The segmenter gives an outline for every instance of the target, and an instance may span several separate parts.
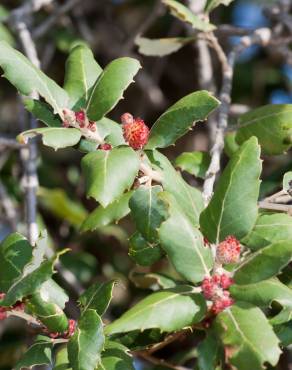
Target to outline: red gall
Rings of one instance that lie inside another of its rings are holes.
[[[99,149],[103,150],[108,151],[112,149],[112,146],[110,144],[106,143],[102,144],[99,146]]]
[[[224,264],[228,264],[235,263],[239,262],[241,249],[240,242],[233,236],[229,236],[217,246],[216,254],[216,258],[219,263]]]
[[[123,127],[123,135],[125,140],[133,149],[138,150],[143,148],[147,144],[149,136],[149,129],[142,119],[138,118],[134,119],[130,113],[126,113],[121,116],[121,120]]]

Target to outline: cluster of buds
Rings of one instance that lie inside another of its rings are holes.
[[[3,320],[7,318],[7,314],[8,312],[13,310],[14,311],[24,311],[25,306],[23,302],[16,302],[13,306],[7,307],[0,307],[0,320]],[[0,293],[0,300],[3,300],[5,297],[5,293]]]
[[[129,113],[125,113],[121,116],[121,120],[123,129],[123,135],[125,140],[134,150],[138,150],[143,148],[147,144],[149,136],[149,129],[148,127],[141,118],[135,118]]]
[[[67,128],[71,126],[76,128],[89,130],[93,132],[97,131],[96,130],[96,123],[93,121],[89,120],[84,110],[81,110],[77,112],[75,112],[69,109],[63,109],[64,120],[63,121],[63,127]]]
[[[70,319],[68,325],[68,330],[63,333],[55,332],[48,332],[50,331],[46,328],[42,331],[46,334],[53,339],[60,338],[68,339],[72,337],[75,331],[76,327],[76,321],[72,319]]]
[[[222,275],[216,274],[210,277],[205,278],[202,283],[202,289],[205,299],[212,301],[211,312],[217,314],[233,304],[234,300],[230,297],[230,293],[228,289],[234,282],[229,276],[223,273]]]
[[[220,243],[219,244],[216,249],[216,259],[219,264],[230,264],[239,262],[241,250],[240,242],[233,236],[227,236],[225,240]]]
[[[229,288],[234,282],[230,275],[222,270],[222,265],[236,263],[240,261],[241,246],[239,241],[233,236],[229,236],[216,246],[211,244],[205,237],[204,240],[204,245],[207,247],[212,247],[216,255],[216,261],[212,276],[208,277],[205,277],[201,285],[202,291],[206,299],[212,302],[211,311],[212,313],[217,314],[233,304],[234,300],[230,296]]]

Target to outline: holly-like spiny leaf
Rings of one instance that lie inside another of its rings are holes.
[[[105,334],[110,335],[117,333],[123,333],[138,330],[143,331],[147,329],[158,328],[162,331],[167,332],[175,331],[201,321],[205,314],[206,310],[206,305],[205,300],[201,294],[197,294],[193,292],[193,287],[182,285],[175,288],[160,291],[149,295],[129,310],[118,319],[105,328]]]
[[[95,60],[92,51],[84,44],[80,44],[73,47],[66,62],[66,69],[64,87],[69,96],[69,107],[75,110],[86,107],[85,106],[92,88],[103,70]]]
[[[151,129],[148,143],[145,148],[148,149],[163,148],[175,143],[176,140],[188,132],[188,131],[196,122],[205,120],[212,111],[218,107],[219,101],[208,92],[206,91],[198,91],[185,96],[173,105],[160,116],[154,124]]]
[[[86,180],[87,194],[100,202],[103,207],[107,206],[122,195],[124,191],[130,188],[134,181],[139,169],[139,159],[137,153],[129,147],[118,147],[108,151],[101,150],[87,154],[82,160],[82,166]]]
[[[162,57],[173,53],[179,50],[184,46],[194,41],[196,39],[193,37],[175,37],[171,38],[151,39],[140,36],[136,38],[135,43],[139,48],[139,52],[144,55],[149,56],[155,56]]]
[[[83,312],[89,309],[94,309],[101,317],[105,313],[108,307],[113,296],[113,291],[116,281],[111,281],[103,283],[96,283],[91,286],[79,297],[79,301],[81,305],[81,310]]]
[[[53,344],[52,339],[44,336],[38,336],[33,344],[25,353],[16,365],[15,364],[14,370],[20,370],[24,368],[32,368],[38,365],[43,365],[52,366],[52,352]]]
[[[279,345],[279,340],[273,331],[271,326],[263,313],[260,309],[249,304],[240,302],[221,312],[217,317],[215,323],[216,332],[223,342],[224,346],[228,346],[230,355],[229,361],[232,365],[241,370],[260,370],[264,369],[264,363],[268,362],[273,366],[277,365],[281,352]]]
[[[88,216],[81,226],[81,230],[82,232],[90,230],[92,231],[97,229],[108,225],[114,222],[116,223],[130,212],[129,204],[129,200],[133,193],[132,191],[129,191],[112,203],[105,207],[99,206]]]
[[[163,251],[157,243],[151,243],[144,239],[142,235],[138,232],[136,232],[129,238],[129,256],[138,264],[142,266],[149,266],[158,261],[163,257],[164,253]]]
[[[202,281],[205,276],[207,276],[214,263],[210,248],[205,247],[204,244],[203,238],[199,230],[194,227],[184,214],[173,196],[166,192],[164,192],[159,196],[168,204],[170,217],[161,225],[158,232],[162,248],[164,249],[177,272],[187,280],[196,283]]]
[[[183,211],[189,219],[193,225],[199,225],[199,216],[204,207],[202,195],[200,191],[186,183],[182,177],[181,174],[176,171],[166,156],[155,150],[153,151],[147,151],[147,155],[154,169],[160,173],[162,178],[161,181],[164,190],[172,194],[175,198]]]
[[[158,237],[157,230],[161,224],[168,216],[166,204],[159,198],[158,194],[163,191],[162,187],[157,185],[158,186],[141,186],[135,190],[132,196],[129,201],[129,206],[131,210],[131,214],[136,225],[137,229],[144,239],[152,243],[156,241]]]
[[[216,187],[215,192],[208,206],[202,213],[200,219],[200,224],[203,234],[207,237],[209,241],[217,243],[221,241],[228,235],[233,235],[240,239],[249,233],[252,229],[256,221],[258,213],[258,207],[257,203],[258,199],[260,182],[259,178],[261,170],[260,148],[256,138],[252,138],[245,142],[242,146],[234,155],[231,159],[220,178]]]
[[[75,145],[80,141],[81,137],[81,131],[77,129],[73,128],[51,127],[46,128],[38,128],[25,131],[18,135],[17,140],[22,143],[27,143],[28,139],[32,138],[38,135],[41,135],[43,144],[47,146],[52,147],[55,151],[62,148],[71,147]]]
[[[252,136],[256,136],[262,149],[263,153],[270,155],[277,155],[285,152],[292,146],[292,122],[291,118],[292,106],[291,104],[271,104],[253,110],[241,116],[239,122],[240,127],[237,132],[236,137],[236,141],[241,144]]]
[[[209,153],[196,151],[197,152],[185,152],[178,156],[175,161],[175,166],[180,168],[180,169],[200,178],[204,178],[208,169],[210,162],[211,158]]]
[[[268,213],[266,214],[260,214],[257,220],[255,225],[251,231],[247,236],[242,239],[242,243],[252,250],[255,251],[264,247],[268,246],[269,244],[287,240],[292,240],[292,217],[286,214],[276,213]]]
[[[123,97],[123,93],[132,82],[135,75],[141,67],[139,61],[135,59],[127,57],[123,57],[115,60],[108,64],[92,88],[90,95],[88,99],[86,109],[88,117],[93,121],[97,121],[104,117],[108,112],[112,110],[119,101]]]
[[[269,308],[273,302],[279,303],[283,308],[281,312],[275,316],[270,319],[270,323],[277,325],[291,320],[292,316],[292,290],[275,278],[267,280],[265,280],[257,283],[245,285],[232,285],[230,288],[231,296],[236,300],[250,303],[261,308]]]
[[[254,283],[271,278],[279,274],[282,269],[291,262],[292,258],[292,239],[278,242],[269,245],[259,250],[247,257],[237,269],[235,273],[234,278],[237,284],[249,284]]]
[[[21,94],[28,96],[34,92],[39,93],[53,109],[54,113],[58,113],[61,118],[63,116],[62,109],[67,107],[68,100],[68,96],[66,92],[52,80],[36,67],[22,54],[4,42],[0,41],[0,65],[4,72],[4,76],[18,89]]]
[[[24,105],[27,111],[29,111],[34,117],[50,127],[61,127],[62,123],[59,116],[54,114],[53,110],[51,109],[49,105],[41,101],[32,99],[25,99],[24,101]]]
[[[89,309],[84,312],[78,321],[78,325],[73,336],[71,338],[68,343],[68,356],[69,362],[73,370],[95,370],[101,362],[101,352],[103,351],[105,339],[103,332],[103,325],[100,317],[95,310]]]
[[[172,0],[162,0],[163,3],[167,6],[168,6],[171,11],[171,14],[182,21],[191,24],[191,26],[195,29],[197,29],[204,32],[208,32],[214,30],[216,27],[212,24],[206,21],[202,20],[199,16],[195,14],[184,5],[178,1]]]

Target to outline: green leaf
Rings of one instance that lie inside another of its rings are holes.
[[[26,307],[52,332],[57,332],[61,333],[65,332],[68,328],[68,321],[66,316],[62,310],[65,308],[65,304],[69,299],[68,295],[65,292],[53,279],[49,279],[40,286],[39,290],[34,293],[26,302]]]
[[[29,242],[25,237],[18,233],[13,233],[3,240],[0,246],[0,292],[7,292],[15,280],[16,278],[20,276],[25,265],[31,260],[32,256],[32,248]]]
[[[124,191],[129,189],[132,185],[139,169],[139,158],[135,151],[129,147],[119,147],[108,151],[98,151],[87,154],[82,160],[82,167],[85,175],[87,191],[87,195],[97,200],[104,208],[122,195]]]
[[[280,324],[291,320],[292,316],[292,290],[287,287],[283,284],[277,279],[273,278],[274,279],[265,280],[254,284],[242,285],[231,285],[230,290],[232,297],[239,301],[242,301],[250,303],[261,308],[269,308],[274,301],[278,303],[282,306],[283,310],[269,321],[274,325]]]
[[[21,275],[16,279],[7,292],[4,300],[0,301],[0,306],[11,306],[25,297],[29,296],[35,293],[39,288],[45,281],[49,280],[54,272],[54,266],[58,260],[60,255],[66,252],[68,250],[64,250],[59,253],[54,257],[49,260],[47,260],[40,264],[35,264],[37,257],[34,257],[31,262],[26,265]]]
[[[70,199],[66,192],[62,189],[50,189],[42,187],[38,189],[38,198],[41,206],[50,212],[55,216],[70,223],[72,225],[78,228],[87,216],[87,212],[83,205],[75,200]]]
[[[243,370],[260,370],[264,369],[264,363],[268,362],[273,366],[277,365],[281,352],[279,345],[279,341],[272,329],[265,316],[260,309],[245,303],[238,303],[224,311],[217,316],[215,323],[217,333],[221,338],[225,346],[228,346],[231,350],[229,362],[238,369]]]
[[[171,14],[182,21],[191,24],[192,28],[197,29],[201,31],[208,32],[214,30],[216,27],[212,24],[208,22],[203,20],[198,16],[194,14],[194,13],[181,3],[177,1],[171,0],[162,0],[163,3],[170,8]]]
[[[53,302],[51,302],[45,291],[41,291],[35,293],[31,296],[29,300],[26,304],[27,307],[35,317],[47,327],[51,332],[55,332],[64,333],[68,328],[68,320],[62,309],[58,305]]]
[[[149,266],[158,261],[162,258],[164,254],[160,247],[157,243],[152,243],[147,242],[139,232],[136,232],[130,237],[129,242],[130,247],[129,250],[129,256],[138,264],[142,266]]]
[[[291,120],[292,104],[273,104],[271,105],[267,105],[253,110],[241,116],[239,120],[239,129],[237,132],[236,139],[239,144],[241,144],[252,136],[256,136],[264,154],[273,155],[281,154],[287,151],[291,147],[292,141],[292,122]]]
[[[283,179],[283,190],[287,192],[289,194],[291,194],[292,184],[292,171],[288,171],[290,172],[285,173]]]
[[[66,308],[65,307],[65,303],[69,301],[69,298],[67,294],[64,290],[64,289],[59,286],[53,279],[49,279],[44,283],[40,286],[39,294],[43,296],[46,296],[46,299],[50,302],[52,302],[59,306],[62,309]]]
[[[124,145],[125,143],[123,136],[122,126],[116,122],[112,120],[105,117],[97,122],[96,121],[96,126],[99,133],[102,137],[106,139],[106,142],[114,146]]]
[[[38,128],[25,131],[18,135],[17,140],[22,143],[27,143],[28,139],[32,138],[38,135],[42,135],[42,141],[44,145],[51,147],[55,150],[61,149],[62,148],[71,147],[75,145],[80,141],[81,135],[81,131],[74,128],[48,127],[46,128]]]
[[[201,230],[210,242],[219,242],[229,235],[233,235],[240,239],[249,233],[255,224],[258,212],[258,208],[257,203],[258,199],[260,182],[259,178],[261,171],[260,148],[257,142],[256,138],[251,138],[235,153],[228,164],[219,180],[213,196],[208,206],[202,213],[200,219]]]
[[[142,186],[135,190],[129,202],[129,206],[131,210],[131,214],[136,225],[138,231],[145,239],[151,243],[156,241],[158,237],[157,230],[160,225],[167,217],[167,211],[166,207],[164,203],[157,195],[163,191],[162,187],[157,185],[158,186]]]
[[[129,332],[135,330],[143,331],[147,329],[158,328],[162,331],[167,332],[175,331],[191,325],[201,321],[206,311],[206,305],[205,300],[202,295],[193,293],[193,287],[182,285],[175,288],[160,291],[149,295],[125,313],[117,320],[105,328],[105,333],[108,335],[119,333]]]
[[[240,146],[236,141],[236,132],[228,132],[225,134],[224,141],[224,151],[226,155],[230,158],[233,156],[240,147]]]
[[[133,271],[129,276],[130,280],[134,283],[136,287],[143,289],[150,289],[155,291],[161,288],[163,289],[174,288],[177,284],[178,283],[168,276],[158,273],[145,273],[137,272]]]
[[[23,368],[31,368],[38,365],[47,365],[52,366],[52,350],[53,346],[52,339],[47,337],[42,336],[38,336],[34,343],[27,351],[22,357],[19,362],[15,365],[14,370],[19,370]]]
[[[0,65],[4,72],[4,76],[18,89],[20,93],[27,96],[36,91],[45,99],[47,103],[51,105],[55,113],[58,113],[62,117],[63,116],[62,109],[67,107],[68,100],[68,96],[66,92],[52,80],[37,68],[22,54],[4,42],[0,41]]]
[[[45,103],[38,100],[28,99],[24,99],[24,103],[26,110],[33,114],[34,117],[47,125],[47,126],[52,127],[61,127],[61,121],[59,117],[60,116],[55,115],[48,104]]]
[[[202,152],[196,151],[194,152],[185,152],[178,156],[175,161],[175,166],[180,168],[180,169],[189,173],[197,177],[204,178],[208,169],[210,163],[211,157],[210,159],[210,154],[206,152]]]
[[[282,345],[286,347],[292,344],[292,321],[289,322],[285,324],[274,326],[274,330],[280,340]]]
[[[82,312],[83,312],[89,309],[94,309],[101,317],[105,313],[108,307],[113,296],[113,291],[116,281],[113,280],[108,282],[102,283],[96,283],[91,286],[79,297],[79,301],[81,305]]]
[[[161,174],[162,178],[162,185],[165,190],[173,195],[182,209],[189,219],[194,225],[199,225],[199,216],[204,207],[201,192],[191,186],[185,182],[180,173],[175,170],[170,162],[167,157],[157,151],[149,151],[146,153],[154,168]]]
[[[57,351],[54,365],[53,370],[72,370],[72,369],[69,363],[68,357],[67,346],[63,347],[61,347],[61,349]]]
[[[207,0],[206,6],[205,7],[205,11],[208,12],[212,11],[213,10],[217,7],[222,4],[226,6],[227,6],[234,0]]]
[[[220,357],[223,357],[223,353],[222,346],[220,342],[216,337],[212,329],[207,332],[206,338],[201,342],[199,344],[197,348],[198,354],[198,366],[199,370],[212,370],[216,369],[216,365],[218,364]]]
[[[157,56],[162,57],[173,53],[178,51],[184,46],[194,41],[196,37],[175,37],[171,38],[151,39],[138,36],[135,41],[135,43],[139,48],[139,52],[144,55],[149,56]]]
[[[86,219],[81,226],[81,230],[82,232],[90,230],[92,231],[97,229],[108,225],[114,222],[117,223],[121,219],[128,215],[130,212],[129,204],[129,200],[133,193],[131,190],[123,195],[115,201],[104,208],[104,207],[100,206],[95,209]]]
[[[106,341],[105,345],[105,349],[102,355],[101,363],[97,369],[98,370],[135,370],[133,364],[133,359],[126,347],[119,343],[111,341]]]
[[[15,46],[15,41],[14,37],[10,31],[4,24],[0,23],[0,41],[4,41],[5,42],[11,46]],[[0,21],[1,23],[1,18]]]
[[[134,77],[141,67],[139,61],[135,59],[127,57],[123,57],[115,60],[108,64],[94,85],[87,102],[87,114],[90,119],[94,121],[97,121],[104,117],[108,112],[112,110],[123,96],[123,93],[132,82]]]
[[[70,52],[69,56],[66,63],[66,70],[65,77],[64,88],[67,92],[70,98],[69,103],[69,107],[75,110],[82,108],[84,108],[89,97],[91,90],[98,78],[102,72],[102,69],[99,65],[95,60],[92,52],[89,47],[84,44],[80,44],[75,46]]]
[[[193,127],[196,122],[205,120],[212,111],[219,106],[219,101],[208,92],[206,91],[198,91],[185,96],[173,105],[159,117],[152,127],[150,133],[148,144],[146,145],[146,149],[163,148],[175,143],[176,140],[187,133],[190,128]]]
[[[73,370],[95,370],[101,361],[101,353],[103,350],[105,338],[103,332],[103,325],[99,315],[97,314],[95,310],[89,309],[83,313],[78,322],[78,326],[68,343],[68,356],[70,364]]]
[[[254,227],[248,235],[242,239],[242,243],[248,246],[253,251],[260,249],[267,246],[272,243],[287,240],[292,240],[292,217],[286,214],[274,213],[276,214],[260,214],[258,218]]]
[[[258,282],[262,280],[268,279],[278,274],[292,259],[292,240],[287,240],[285,241],[277,242],[270,245],[257,251],[250,256],[246,258],[236,271],[234,278],[237,284],[247,284],[254,283]]]
[[[205,276],[210,274],[209,272],[213,265],[213,259],[211,249],[204,246],[203,238],[199,230],[194,227],[183,213],[173,196],[165,192],[160,195],[164,201],[168,203],[170,216],[161,226],[159,229],[159,235],[162,248],[164,249],[177,272],[187,280],[196,283],[202,281]]]

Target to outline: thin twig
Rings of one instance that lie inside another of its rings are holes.
[[[37,195],[36,195],[38,186],[37,167],[37,146],[35,140],[30,140],[28,145],[20,150],[20,153],[24,167],[24,174],[21,182],[25,193],[25,199],[26,217],[28,238],[31,244],[34,245],[39,235],[38,225],[36,220],[37,216]],[[38,68],[40,67],[40,62],[38,58],[36,48],[33,40],[25,22],[20,18],[14,17],[14,27],[18,34],[19,39],[25,53],[32,63]],[[30,119],[30,128],[36,128],[36,120],[31,116]],[[31,95],[31,98],[38,99],[38,94],[34,91]]]
[[[17,227],[17,216],[14,205],[7,192],[6,189],[2,183],[1,181],[0,183],[0,202],[6,215],[6,218],[12,230],[12,231],[16,231]]]
[[[2,147],[14,149],[19,149],[24,147],[26,145],[24,144],[20,144],[17,140],[4,137],[0,137],[0,147]]]
[[[210,152],[211,156],[211,161],[206,176],[203,187],[203,195],[206,206],[212,197],[214,185],[216,177],[220,170],[220,165],[221,157],[224,146],[224,136],[228,123],[228,119],[230,108],[233,77],[234,66],[236,58],[243,50],[255,43],[265,46],[270,42],[272,34],[270,29],[266,28],[256,30],[251,36],[242,37],[241,42],[232,49],[227,58],[227,64],[223,76],[223,81],[219,99],[221,102],[219,109],[218,121],[216,129],[215,140]]]

